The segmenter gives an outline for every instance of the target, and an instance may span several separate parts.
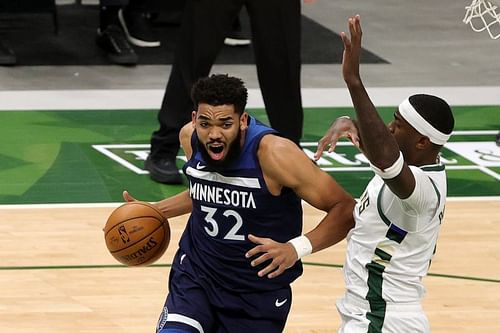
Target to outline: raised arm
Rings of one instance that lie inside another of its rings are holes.
[[[343,76],[348,88],[357,116],[357,124],[360,140],[363,145],[363,151],[366,156],[373,165],[382,171],[391,170],[400,170],[396,167],[403,162],[403,168],[397,174],[388,176],[384,180],[394,193],[401,198],[406,198],[411,194],[415,186],[415,180],[408,166],[403,161],[398,144],[386,125],[381,118],[369,97],[362,82],[359,71],[362,32],[359,14],[357,16],[349,18],[348,25],[351,39],[343,31],[341,35],[344,45],[343,62],[342,66]]]

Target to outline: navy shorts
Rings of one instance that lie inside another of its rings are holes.
[[[157,326],[157,333],[164,333],[168,329],[175,329],[187,332],[200,333],[247,333],[263,332],[270,333],[282,333],[291,307],[292,297],[290,286],[276,290],[254,293],[234,293],[214,285],[208,277],[194,270],[187,256],[178,251],[174,259],[169,278],[169,293]]]

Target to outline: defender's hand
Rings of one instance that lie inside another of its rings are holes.
[[[347,117],[338,117],[332,124],[325,134],[320,140],[316,151],[314,157],[316,161],[320,158],[323,151],[329,146],[328,152],[333,152],[339,139],[345,137],[349,139],[356,147],[360,148],[360,141],[357,128],[355,122],[351,119]]]
[[[341,32],[341,36],[344,46],[342,67],[343,75],[344,79],[347,83],[360,80],[359,67],[360,62],[361,46],[362,33],[360,20],[360,16],[357,15],[348,19],[348,25],[350,36],[350,40],[345,32]]]

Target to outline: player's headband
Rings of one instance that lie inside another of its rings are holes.
[[[410,103],[409,99],[405,99],[398,107],[400,115],[413,127],[421,134],[428,137],[432,143],[439,145],[444,145],[448,140],[451,134],[445,134],[435,128],[422,117],[415,109]]]

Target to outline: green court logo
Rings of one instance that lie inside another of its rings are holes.
[[[455,141],[447,143],[441,153],[441,161],[448,171],[457,170],[475,170],[494,178],[500,181],[500,149],[493,140],[489,141],[469,141],[480,135],[494,135],[493,131],[463,131],[455,132],[453,137]],[[325,151],[316,163],[323,170],[327,172],[371,172],[368,159],[351,143],[346,141],[337,142],[336,150],[330,153]],[[111,144],[109,145],[93,145],[93,148],[117,163],[137,174],[148,174],[143,165],[149,153],[150,144]],[[317,142],[301,142],[302,149],[308,157],[312,159],[317,148]],[[186,158],[182,152],[177,156],[179,170],[185,162]]]
[[[149,172],[144,169],[144,162],[149,154],[150,148],[149,144],[105,144],[101,145],[92,145],[93,148],[117,163],[137,174],[148,174]],[[178,161],[178,165],[182,166],[182,164],[186,162],[186,158],[183,154],[177,157]]]

